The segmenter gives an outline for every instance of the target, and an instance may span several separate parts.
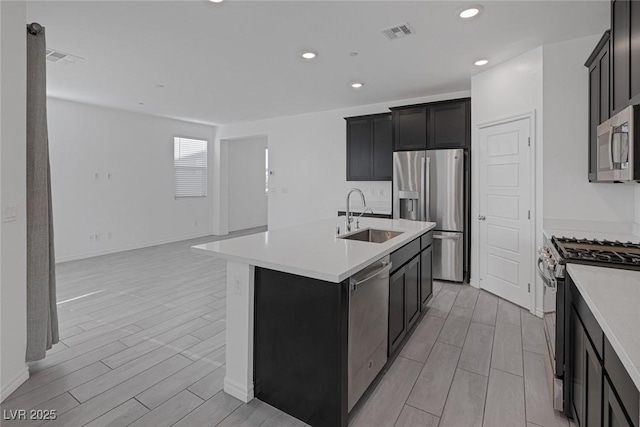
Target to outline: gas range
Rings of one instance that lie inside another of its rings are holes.
[[[548,271],[556,278],[564,278],[564,264],[569,263],[577,263],[605,267],[635,270],[640,270],[640,244],[628,242],[601,240],[581,239],[553,236],[550,245],[541,249],[540,253],[547,262]]]

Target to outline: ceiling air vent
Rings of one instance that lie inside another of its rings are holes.
[[[79,60],[84,59],[80,57],[51,49],[46,49],[46,59],[51,62],[58,63],[65,65],[74,64]]]
[[[415,34],[415,30],[411,27],[409,23],[400,24],[386,29],[381,30],[382,34],[389,40],[394,40]]]

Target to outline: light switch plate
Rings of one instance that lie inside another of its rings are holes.
[[[2,212],[2,222],[11,222],[16,221],[17,217],[17,204],[15,203],[6,203],[3,205]]]

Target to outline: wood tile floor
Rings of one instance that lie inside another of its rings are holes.
[[[44,360],[30,365],[30,378],[2,404],[2,409],[56,409],[58,416],[54,422],[3,421],[1,426],[150,426],[154,427],[249,426],[282,427],[305,425],[301,422],[259,401],[244,404],[222,392],[225,357],[225,262],[190,252],[189,246],[217,239],[209,237],[67,263],[58,264],[58,293],[61,342],[52,348]],[[429,310],[391,367],[351,420],[352,427],[434,426],[447,427],[482,426],[569,427],[569,422],[552,409],[545,370],[546,352],[542,320],[492,295],[468,286],[436,282]]]

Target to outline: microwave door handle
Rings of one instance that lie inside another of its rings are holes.
[[[610,163],[611,171],[615,169],[614,165],[613,148],[613,126],[611,126],[609,134],[609,151]]]

